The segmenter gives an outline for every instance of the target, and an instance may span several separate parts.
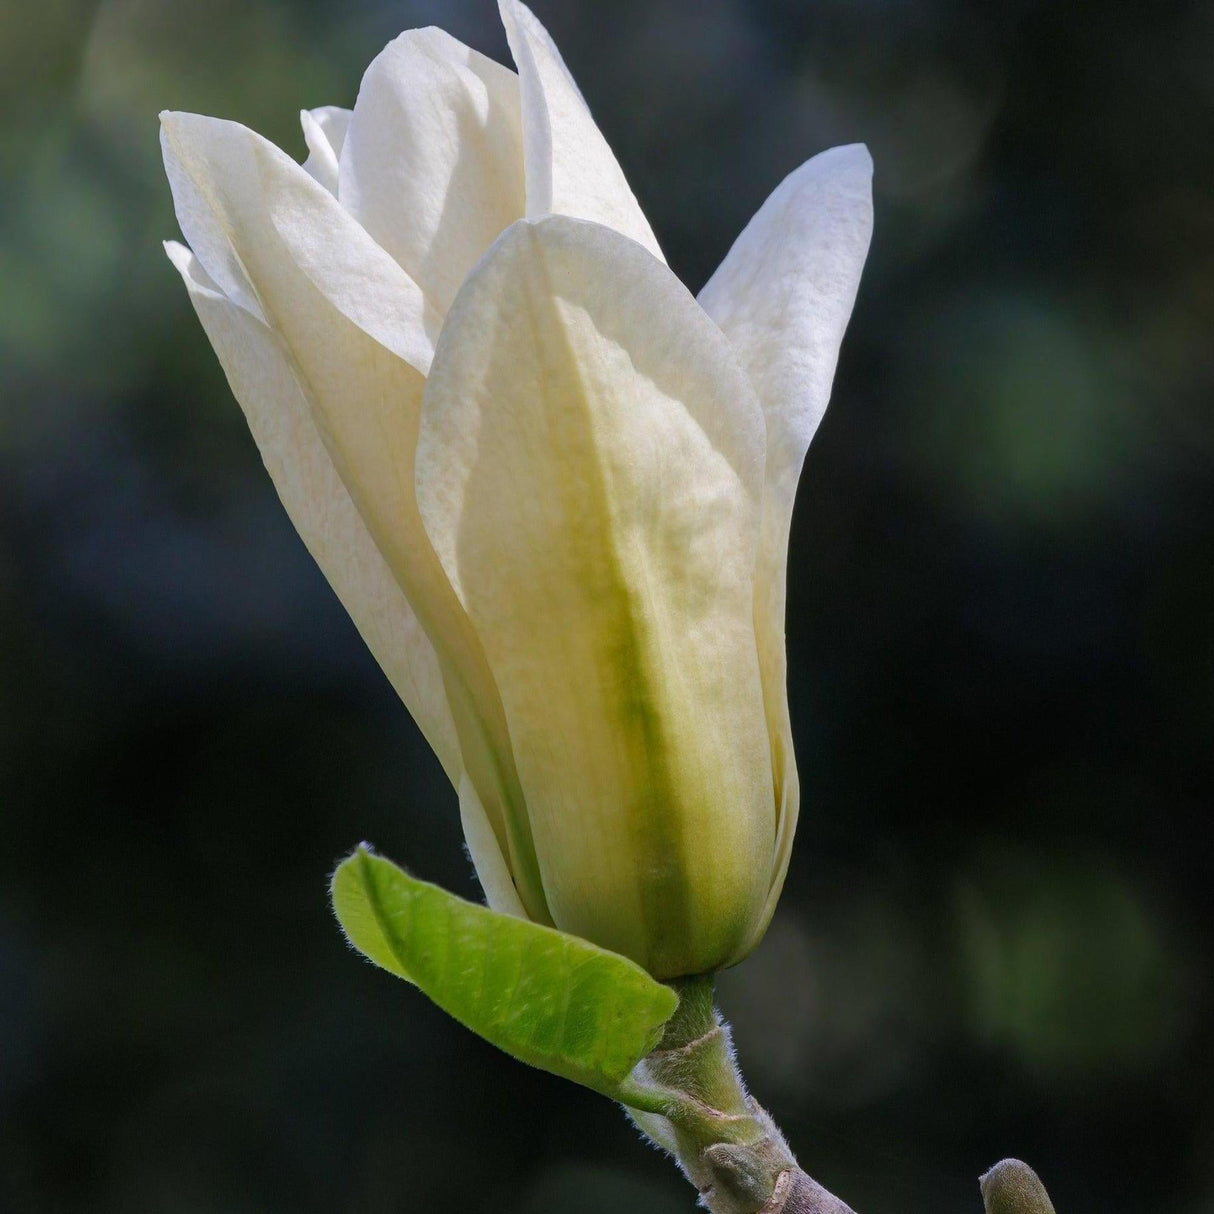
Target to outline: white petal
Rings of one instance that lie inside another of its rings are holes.
[[[301,124],[309,155],[303,166],[308,173],[336,197],[338,189],[339,164],[343,145],[350,121],[351,111],[334,106],[301,111]]]
[[[728,336],[755,386],[767,420],[766,495],[756,583],[756,624],[782,804],[771,907],[786,870],[799,798],[787,704],[784,632],[787,548],[797,482],[810,441],[827,406],[840,345],[853,306],[872,231],[871,158],[862,144],[822,152],[787,177],[758,211],[700,295],[700,303]]]
[[[164,159],[183,233],[190,239],[190,227],[206,230],[209,248],[219,264],[238,264],[255,297],[258,317],[268,321],[264,291],[271,290],[287,301],[297,265],[338,312],[424,375],[433,353],[432,332],[442,319],[428,314],[421,289],[316,180],[281,150],[242,125],[192,114],[168,112],[161,115]],[[213,271],[201,253],[198,259],[227,295],[243,303]],[[260,265],[261,281],[254,283],[253,259]]]
[[[339,194],[342,203],[421,286],[436,309],[444,314],[472,266],[502,230],[525,213],[518,80],[515,74],[435,28],[407,31],[385,48],[364,75],[342,157]]]
[[[753,628],[753,578],[762,485],[763,425],[760,409],[724,338],[671,273],[636,244],[605,227],[561,217],[512,226],[476,269],[449,312],[426,389],[417,455],[417,493],[426,527],[485,647],[504,704],[549,905],[558,926],[639,960],[658,976],[700,971],[681,967],[692,957],[707,969],[731,956],[752,933],[766,893],[775,828],[770,756]]]
[[[286,216],[296,244],[333,248],[332,263],[343,261],[349,271],[337,294],[349,295],[361,279],[370,295],[391,296],[394,279],[407,277],[386,254],[361,258],[358,246],[342,246],[340,231],[326,233],[325,220],[342,211],[338,203],[291,159],[243,126],[190,115],[167,115],[163,124],[165,156],[175,179],[187,178],[193,191],[211,206],[216,228],[224,234],[255,287],[270,326],[279,335],[306,394],[328,448],[367,525],[414,606],[429,626],[425,605],[449,588],[431,556],[430,578],[422,576],[428,544],[419,524],[409,536],[412,455],[423,377],[418,369],[344,316],[330,297],[301,272],[275,220]],[[409,327],[396,325],[389,306],[385,337],[411,338]]]
[[[470,779],[466,775],[459,783],[459,798],[461,821],[468,850],[490,907],[495,911],[524,919],[528,917],[513,881],[498,838]]]
[[[526,216],[533,218],[556,213],[594,221],[629,236],[662,260],[662,254],[654,234],[621,169],[549,34],[531,11],[518,0],[499,0],[499,7],[521,84],[526,180]]]
[[[285,354],[273,332],[219,292],[189,249],[170,241],[165,249],[183,278],[197,314],[215,350],[290,519],[456,786],[462,775],[459,746],[436,654],[394,577],[377,548],[334,467]]]
[[[176,216],[183,235],[206,275],[222,293],[254,317],[264,322],[266,318],[244,266],[213,204],[177,156],[170,151],[166,126],[179,116],[167,111],[161,113],[161,139],[165,170],[170,184]]]
[[[488,813],[508,843],[512,867],[533,918],[546,915],[529,839],[509,824],[503,805],[520,801],[502,706],[479,642],[433,550],[421,522],[412,484],[423,373],[401,353],[420,339],[406,300],[403,305],[396,288],[408,276],[298,164],[245,127],[199,116],[175,114],[163,118],[164,147],[172,181],[188,180],[190,190],[212,208],[214,228],[226,236],[249,278],[305,394],[325,446],[362,519],[438,653],[465,768],[472,776]],[[296,259],[305,261],[311,273],[304,274]]]
[[[700,303],[728,335],[755,384],[768,421],[768,478],[790,502],[807,448],[827,405],[840,345],[853,306],[872,231],[871,159],[864,145],[848,145],[819,154],[788,176],[756,213],[700,295]]]

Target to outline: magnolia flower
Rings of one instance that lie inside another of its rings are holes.
[[[870,160],[863,146],[837,148],[813,158],[779,185],[696,300],[667,268],[653,232],[549,35],[521,2],[500,0],[517,75],[435,29],[411,30],[392,42],[367,69],[353,111],[325,107],[301,115],[309,155],[303,166],[240,124],[180,112],[161,115],[164,158],[185,245],[167,244],[290,517],[456,786],[467,845],[491,907],[570,931],[634,959],[660,978],[710,971],[740,959],[761,939],[786,873],[799,798],[785,687],[785,565],[793,497],[806,449],[823,411],[871,233]]]

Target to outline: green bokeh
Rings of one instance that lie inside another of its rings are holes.
[[[698,288],[766,193],[804,157],[830,144],[866,139],[876,160],[876,238],[828,416],[808,458],[790,553],[789,682],[805,802],[787,890],[767,941],[721,985],[746,1072],[811,1171],[863,1213],[977,1210],[976,1175],[1008,1153],[1034,1164],[1062,1213],[1194,1214],[1214,1208],[1214,951],[1206,902],[1214,865],[1214,555],[1214,23],[1205,4],[792,0],[536,0],[625,167],[676,272]],[[353,102],[363,66],[401,27],[438,23],[499,59],[506,47],[489,0],[0,0],[0,1147],[0,1210],[7,1214],[380,1214],[447,1207],[456,1177],[463,1209],[499,1213],[689,1210],[687,1186],[604,1099],[514,1064],[343,947],[325,902],[325,874],[363,837],[463,897],[477,897],[450,788],[280,512],[241,419],[159,242],[177,234],[158,158],[156,112],[179,107],[241,120],[301,156],[300,107]]]

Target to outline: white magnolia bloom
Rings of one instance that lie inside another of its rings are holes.
[[[858,145],[816,155],[775,189],[696,300],[667,268],[653,233],[548,33],[518,0],[500,0],[517,75],[435,29],[411,30],[391,43],[368,68],[353,111],[325,107],[301,115],[309,155],[303,166],[243,125],[185,113],[162,114],[163,153],[186,246],[167,244],[290,517],[457,787],[467,844],[491,906],[575,933],[635,959],[660,978],[709,971],[739,959],[762,937],[786,872],[799,798],[785,687],[785,567],[792,504],[803,458],[827,402],[840,345],[871,234],[870,156]]]

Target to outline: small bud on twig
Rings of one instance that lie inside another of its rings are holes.
[[[1012,1159],[1006,1159],[998,1163],[979,1179],[986,1214],[1055,1214],[1054,1208],[1042,1183],[1034,1171],[1023,1162]]]

